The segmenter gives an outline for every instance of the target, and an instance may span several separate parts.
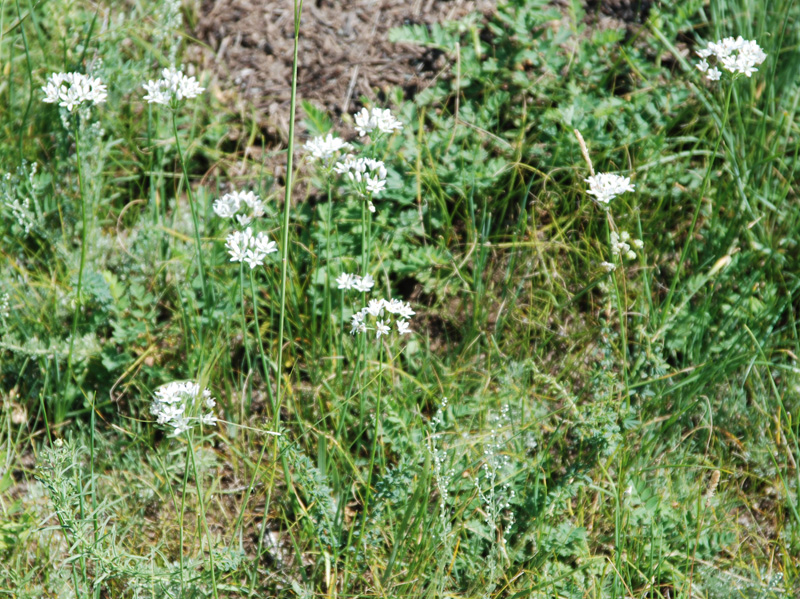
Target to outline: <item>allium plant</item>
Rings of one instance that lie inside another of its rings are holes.
[[[169,106],[176,109],[182,100],[195,98],[201,94],[205,88],[201,87],[198,81],[193,77],[186,76],[183,72],[171,67],[162,70],[162,78],[156,81],[150,80],[143,86],[147,93],[143,98],[146,102]]]
[[[41,88],[45,95],[43,102],[48,103],[56,103],[71,113],[84,106],[91,106],[103,103],[107,100],[107,87],[100,79],[79,73],[69,72],[71,73],[53,73],[49,78],[45,86]]]
[[[333,136],[330,132],[325,136],[318,136],[307,142],[303,147],[313,158],[322,162],[325,168],[330,167],[332,159],[338,159],[341,152],[353,150],[353,146],[340,138]]]
[[[245,262],[250,266],[251,270],[259,266],[263,265],[266,256],[277,251],[277,244],[269,239],[268,235],[263,232],[259,232],[254,235],[251,228],[247,227],[244,231],[235,231],[228,235],[226,243],[231,262]]]
[[[368,305],[351,316],[351,335],[365,333],[369,330],[375,330],[377,340],[385,335],[389,335],[391,331],[391,324],[395,325],[398,335],[403,335],[412,333],[408,320],[415,314],[409,303],[396,299],[385,300],[385,299],[370,299]]]
[[[736,38],[729,37],[713,42],[708,43],[707,47],[697,51],[697,55],[702,59],[695,65],[710,80],[715,81],[720,79],[721,72],[717,65],[735,76],[741,74],[750,77],[757,70],[757,66],[763,63],[767,56],[755,40],[746,40],[740,36]],[[716,66],[711,66],[709,62],[712,58],[716,61]]]
[[[149,411],[157,418],[157,423],[171,428],[171,436],[177,436],[200,424],[211,426],[216,424],[217,418],[212,411],[199,415],[199,410],[203,408],[211,409],[217,404],[208,389],[201,389],[197,383],[190,381],[174,381],[157,388]]]
[[[599,173],[584,180],[589,184],[589,189],[588,193],[593,196],[598,203],[606,205],[617,196],[625,192],[633,192],[635,187],[631,183],[629,178],[618,175],[614,173]]]
[[[221,218],[228,219],[235,218],[238,223],[242,226],[246,226],[250,224],[254,218],[261,218],[265,213],[265,207],[263,202],[256,194],[251,191],[233,191],[214,201],[213,206],[214,213]],[[242,213],[239,212],[244,209]]]
[[[342,273],[336,280],[338,290],[354,290],[365,293],[369,292],[373,287],[375,282],[372,276],[368,274],[363,277],[355,274]]]
[[[376,130],[380,133],[390,133],[396,130],[402,130],[403,124],[392,115],[389,109],[382,109],[373,107],[371,110],[364,107],[360,112],[355,115],[355,120],[356,130],[361,137],[369,135]]]
[[[357,158],[348,154],[344,159],[335,165],[334,169],[337,173],[345,175],[353,186],[354,190],[358,195],[366,200],[369,211],[373,213],[376,211],[372,199],[386,189],[387,170],[383,161],[360,157]]]

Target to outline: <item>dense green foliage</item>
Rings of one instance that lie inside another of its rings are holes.
[[[299,179],[284,229],[283,179],[267,171],[264,153],[241,151],[259,145],[257,125],[222,105],[208,74],[195,74],[211,90],[175,110],[143,102],[142,84],[179,60],[185,45],[177,3],[49,1],[0,4],[0,406],[0,591],[12,597],[202,597],[297,596],[653,598],[794,597],[800,587],[800,369],[796,316],[800,302],[798,151],[800,147],[800,6],[790,0],[697,0],[652,6],[642,24],[607,29],[576,0],[564,11],[542,0],[508,0],[493,14],[430,26],[410,25],[393,31],[392,40],[417,44],[446,59],[447,69],[410,99],[397,89],[385,99],[404,129],[353,146],[386,164],[387,186],[372,215],[344,178],[329,176],[305,156],[299,140],[337,130],[355,138],[349,114],[339,123],[301,98],[303,132],[293,141]],[[236,188],[264,197],[266,212],[251,225],[281,246],[256,270],[231,261],[224,243],[233,224],[214,215],[213,201]],[[192,379],[213,391],[219,423],[170,437],[149,412],[154,391],[165,382]],[[754,75],[710,83],[695,68],[694,49],[730,34],[756,40],[769,56]],[[108,84],[108,100],[82,115],[42,102],[41,85],[56,71],[89,73]],[[414,308],[411,336],[350,336],[349,319],[369,297],[401,298]],[[619,196],[605,209],[585,192],[591,167],[630,176],[637,190]],[[352,272],[376,278],[372,295],[338,290],[334,278]],[[643,242],[629,257],[612,255],[613,239],[624,231]],[[280,256],[288,255],[284,295]],[[230,126],[249,134],[231,143]],[[587,141],[588,165],[574,130]]]

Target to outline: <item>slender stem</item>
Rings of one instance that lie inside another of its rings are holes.
[[[194,475],[200,510],[200,515],[204,528],[208,544],[209,564],[211,575],[212,585],[212,589],[215,599],[219,599],[217,588],[214,558],[213,543],[207,521],[203,495],[202,483],[198,472],[194,454],[192,430],[187,434],[189,446],[187,450],[191,458],[193,475]]]
[[[175,138],[175,142],[178,153],[184,179],[186,183],[186,190],[190,208],[193,224],[197,258],[203,296],[203,305],[211,299],[208,295],[205,275],[203,263],[201,239],[199,233],[199,223],[194,199],[184,155],[180,144],[177,123],[177,111],[172,111],[172,117],[173,131]],[[203,343],[203,336],[202,317],[198,323],[198,334],[201,347]]]
[[[281,277],[277,367],[275,396],[273,406],[273,430],[277,432],[280,422],[280,410],[282,401],[281,386],[283,371],[283,351],[286,310],[286,286],[289,256],[289,231],[291,208],[293,168],[294,133],[296,109],[299,36],[303,0],[294,0],[294,38],[288,143],[283,222],[281,234]],[[272,491],[274,483],[279,446],[278,438],[276,435],[273,446],[273,464],[264,509],[264,515],[255,558],[256,562],[260,559],[263,542],[268,522]],[[260,463],[267,444],[264,443],[258,462]],[[255,583],[255,574],[251,580],[251,591]]]
[[[252,371],[252,366],[251,359],[247,337],[248,337],[248,330],[245,311],[244,286],[244,278],[243,271],[244,263],[240,261],[239,272],[239,285],[240,299],[243,343],[247,363],[248,373]]]
[[[734,82],[730,81],[725,103],[723,117],[720,123],[720,131],[704,177],[693,216],[690,228],[677,265],[675,274],[667,296],[661,318],[660,326],[663,326],[667,319],[673,296],[677,286],[685,259],[692,242],[695,228],[703,201],[703,198],[710,180],[710,176],[714,166],[714,161],[721,143],[727,121]]]
[[[364,503],[362,514],[362,519],[359,537],[359,543],[363,542],[366,522],[371,494],[371,484],[379,436],[381,416],[382,375],[383,359],[383,344],[379,341],[380,345],[379,354],[378,391],[376,402],[375,423],[371,449]]]
[[[66,400],[67,387],[73,374],[72,365],[74,343],[77,332],[79,317],[82,307],[82,287],[86,256],[88,226],[86,210],[86,200],[82,167],[80,136],[80,121],[78,116],[75,116],[75,132],[77,173],[79,185],[82,227],[81,234],[81,248],[76,295],[76,305],[72,324],[68,354],[66,383],[64,391],[65,406]],[[56,421],[60,420],[63,415],[57,412]]]
[[[335,329],[332,322],[332,312],[330,287],[331,283],[331,266],[332,258],[331,243],[332,209],[332,187],[330,177],[326,177],[327,185],[327,195],[326,236],[326,280],[325,307],[325,321],[328,334],[328,343],[332,351],[333,348],[333,336]]]
[[[268,390],[271,389],[269,382],[269,369],[267,360],[262,341],[258,316],[258,309],[256,292],[253,272],[251,268],[250,275],[250,286],[253,304],[254,322],[256,331],[255,334],[257,341],[262,365],[264,380],[266,381]]]

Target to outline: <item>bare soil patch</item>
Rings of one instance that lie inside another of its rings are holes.
[[[410,96],[447,67],[443,57],[420,48],[388,41],[389,29],[407,24],[426,24],[458,19],[473,11],[490,12],[496,2],[486,0],[305,0],[302,14],[298,72],[298,96],[326,109],[333,117],[359,109],[361,96],[379,104],[385,92],[396,86],[403,87]],[[223,87],[235,86],[237,99],[255,107],[265,132],[284,139],[288,128],[293,44],[293,9],[291,1],[235,0],[204,0],[194,35],[209,46],[193,60],[217,75]]]

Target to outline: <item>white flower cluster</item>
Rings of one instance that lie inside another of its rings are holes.
[[[258,218],[264,215],[265,211],[264,203],[256,194],[251,191],[236,191],[226,194],[213,202],[213,209],[217,216],[228,219],[235,217],[241,226],[246,226],[252,222],[253,218]],[[236,214],[243,208],[249,209],[249,213]]]
[[[397,299],[392,299],[388,301],[384,299],[372,299],[365,307],[351,316],[351,334],[365,333],[369,330],[375,330],[377,339],[390,333],[392,322],[390,315],[396,317],[395,323],[398,334],[402,335],[411,333],[410,325],[408,321],[415,313],[409,304]],[[374,321],[374,325],[367,326],[368,319]]]
[[[303,146],[305,150],[311,154],[313,158],[320,160],[328,164],[332,158],[336,157],[339,152],[352,149],[351,145],[340,138],[333,136],[330,132],[324,137],[320,136],[316,137],[309,141]]]
[[[395,130],[400,130],[404,125],[392,115],[389,109],[385,109],[373,108],[369,111],[365,106],[360,112],[355,115],[355,128],[360,136],[364,136],[369,134],[376,129],[382,133],[390,133]]]
[[[630,235],[625,231],[621,231],[620,233],[614,232],[610,233],[611,251],[613,257],[622,256],[630,260],[636,259],[636,255],[631,246],[640,249],[643,247],[643,241],[638,239],[632,239]]]
[[[696,66],[700,71],[705,73],[708,79],[713,81],[720,80],[721,72],[717,66],[710,66],[708,60],[713,56],[720,65],[729,72],[743,74],[749,77],[757,70],[757,66],[763,63],[767,56],[755,40],[745,40],[740,36],[736,38],[730,37],[709,43],[706,48],[696,51],[701,60]]]
[[[607,204],[618,195],[627,191],[634,191],[634,186],[630,183],[630,179],[613,173],[600,173],[584,180],[589,184],[589,194],[595,196],[596,201],[602,204]]]
[[[150,80],[143,86],[147,92],[143,99],[150,103],[155,103],[164,105],[173,106],[184,99],[191,99],[196,97],[206,89],[201,87],[195,77],[189,77],[185,75],[180,71],[171,67],[163,69],[162,74],[162,79],[156,81]]]
[[[375,208],[371,200],[386,188],[387,171],[383,161],[347,155],[344,160],[337,163],[334,168],[337,173],[346,174],[349,180],[355,185],[356,191],[360,196],[368,198],[368,205],[370,212],[375,212]]]
[[[150,411],[157,419],[158,424],[166,425],[172,428],[171,436],[176,436],[185,432],[198,422],[208,426],[216,425],[217,419],[213,412],[196,417],[191,416],[197,402],[202,399],[204,407],[211,410],[216,404],[215,400],[208,389],[201,389],[199,385],[191,381],[175,381],[159,387],[156,391]]]
[[[72,72],[70,73],[53,73],[48,80],[46,85],[41,88],[45,95],[44,103],[55,103],[71,112],[85,104],[90,105],[95,105],[105,102],[107,98],[107,87],[100,79],[82,74]]]
[[[343,290],[349,290],[353,289],[359,292],[367,293],[373,288],[375,282],[372,276],[368,274],[363,277],[355,274],[342,273],[336,280],[338,289]]]
[[[253,236],[252,228],[248,227],[243,231],[234,231],[226,238],[226,247],[231,257],[230,262],[247,262],[251,269],[255,268],[262,265],[267,255],[272,253],[277,252],[277,244],[269,239],[266,233],[260,232]]]

